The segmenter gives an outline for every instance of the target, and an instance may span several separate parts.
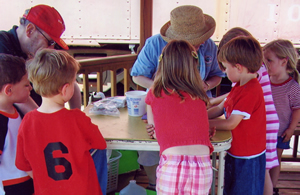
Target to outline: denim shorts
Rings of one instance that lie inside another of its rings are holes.
[[[282,149],[290,149],[290,140],[287,142],[283,142],[283,139],[285,139],[279,136],[277,139],[277,148]]]
[[[227,154],[225,158],[225,162],[224,195],[262,195],[264,190],[265,170],[266,165],[266,161],[265,152],[259,156],[251,159],[241,159],[235,158]]]

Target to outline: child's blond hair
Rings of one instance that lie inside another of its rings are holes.
[[[298,54],[297,54],[296,50],[293,45],[289,40],[279,39],[278,40],[274,40],[270,42],[263,47],[263,51],[267,51],[268,50],[274,53],[277,57],[277,58],[282,59],[286,58],[287,60],[287,66],[286,70],[290,76],[292,76],[296,82],[300,83],[300,78],[299,73],[297,69]]]
[[[29,80],[33,83],[33,87],[36,92],[42,96],[46,97],[50,97],[59,94],[62,88],[65,84],[70,83],[74,80],[74,78],[80,67],[79,63],[70,55],[65,51],[61,50],[47,49],[42,49],[36,53],[34,58],[27,66]]]

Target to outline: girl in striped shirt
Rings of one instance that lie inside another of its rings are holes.
[[[275,105],[279,120],[279,127],[277,145],[277,151],[279,163],[280,164],[282,155],[284,149],[289,149],[289,144],[291,136],[292,136],[297,125],[300,120],[300,97],[299,74],[296,67],[298,57],[296,51],[291,42],[287,40],[275,40],[267,44],[263,47],[264,63],[266,64],[271,83],[271,87]],[[278,190],[279,189],[275,188],[278,181],[279,176],[280,172],[280,166],[277,166],[270,170],[270,173],[273,184],[274,190],[274,194],[278,194]]]

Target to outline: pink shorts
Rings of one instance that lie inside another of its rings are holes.
[[[156,185],[157,195],[184,195],[188,194],[193,195],[207,195],[211,187],[212,179],[212,169],[210,157],[209,155],[196,156],[180,155],[161,155],[160,161],[156,172],[157,178]]]

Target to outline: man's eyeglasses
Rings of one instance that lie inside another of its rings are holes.
[[[42,32],[39,28],[36,28],[40,34],[42,34],[47,41],[48,43],[48,47],[56,44],[57,43],[53,40],[49,40]]]

